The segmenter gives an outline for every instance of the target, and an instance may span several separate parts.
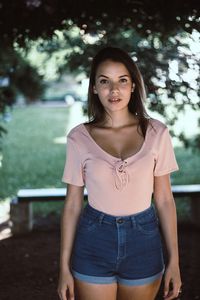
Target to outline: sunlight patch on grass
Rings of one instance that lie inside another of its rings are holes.
[[[58,144],[66,144],[66,136],[64,136],[60,137],[54,138],[53,143]]]

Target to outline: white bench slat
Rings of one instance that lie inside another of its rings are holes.
[[[66,193],[66,188],[46,188],[42,189],[22,189],[18,191],[17,196],[17,197],[21,198],[34,197],[54,197],[61,196],[65,197]],[[87,192],[85,188],[84,191],[84,195],[87,195]]]
[[[190,185],[173,185],[172,187],[172,191],[175,192],[190,193],[197,193],[199,192],[200,194],[200,184],[194,184]]]

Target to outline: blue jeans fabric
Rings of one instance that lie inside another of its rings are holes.
[[[126,285],[141,285],[150,283],[157,279],[162,277],[164,270],[163,253],[157,217],[153,206],[141,212],[127,216],[113,216],[97,210],[87,204],[80,217],[78,224],[74,242],[71,260],[71,270],[74,277],[80,280],[91,283],[102,284],[117,282]]]

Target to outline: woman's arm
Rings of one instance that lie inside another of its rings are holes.
[[[178,240],[177,235],[177,220],[175,203],[171,189],[170,175],[168,173],[167,175],[159,176],[154,176],[154,200],[158,215],[166,245],[169,259],[165,274],[165,279],[164,296],[166,300],[173,299],[177,297],[179,293],[181,285],[181,282],[179,266]],[[170,292],[170,283],[172,283],[172,289]]]
[[[83,200],[84,194],[83,196],[84,187],[74,186],[76,185],[67,184],[67,193],[63,210],[61,220],[61,234],[60,257],[60,274],[59,278],[58,291],[60,298],[64,300],[67,299],[73,299],[74,294],[73,279],[71,275],[70,264],[71,255],[76,231],[77,224],[83,207]],[[66,294],[67,288],[70,298],[66,298]]]

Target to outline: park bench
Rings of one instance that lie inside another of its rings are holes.
[[[50,189],[23,189],[19,190],[16,197],[12,199],[11,203],[11,207],[10,214],[12,225],[12,232],[14,235],[28,232],[32,230],[33,226],[33,221],[32,202],[45,202],[58,201],[64,201],[66,194],[66,188],[54,188]],[[190,197],[191,209],[191,219],[194,224],[200,227],[200,184],[196,184],[194,185],[172,185],[172,190],[174,198],[186,197]],[[87,192],[84,188],[84,200],[87,201]]]
[[[66,196],[66,188],[45,188],[43,189],[20,189],[17,194],[17,196],[12,199],[10,207],[10,219],[12,223],[12,234],[17,235],[15,234],[20,234],[28,232],[32,230],[33,226],[33,217],[32,202],[41,202],[64,201]],[[84,188],[84,201],[88,200],[87,199],[87,192]]]

